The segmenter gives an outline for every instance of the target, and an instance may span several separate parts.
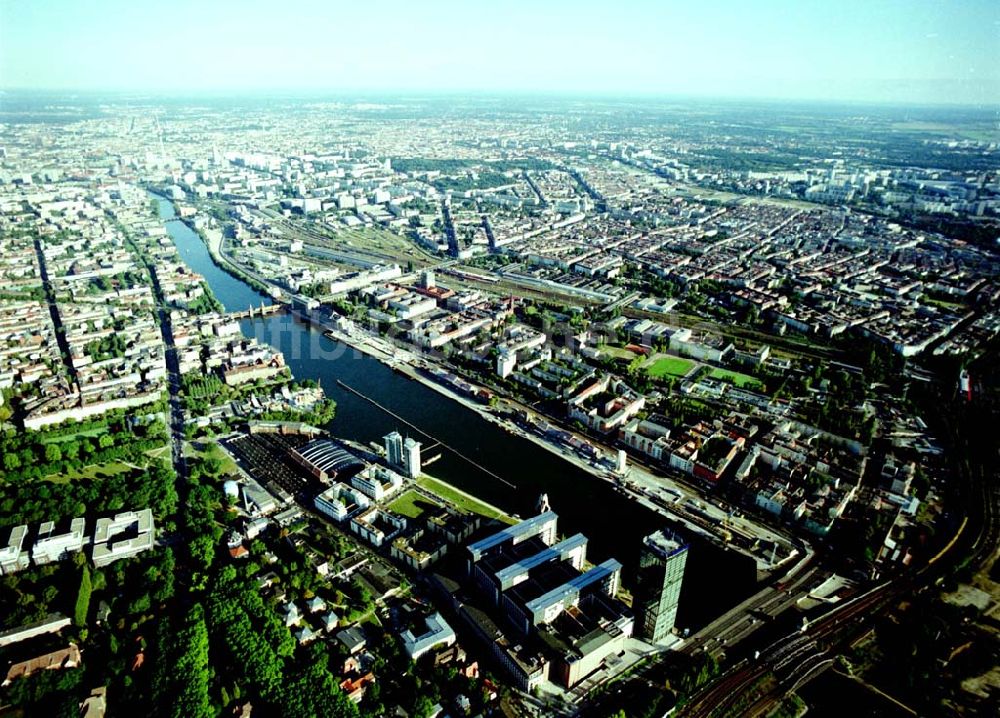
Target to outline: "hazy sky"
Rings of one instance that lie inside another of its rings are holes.
[[[0,88],[16,88],[190,91],[355,90],[529,91],[534,92],[713,95],[717,96],[1000,104],[1000,0],[546,0],[349,0],[176,0],[160,3],[143,0],[0,0]]]

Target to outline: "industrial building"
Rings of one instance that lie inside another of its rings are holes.
[[[356,473],[365,467],[364,463],[338,443],[327,439],[315,439],[297,449],[293,449],[290,453],[294,461],[308,471],[312,476],[325,483]]]
[[[557,541],[557,515],[550,510],[467,546],[467,572],[477,589],[490,600],[516,634],[528,641],[540,641],[551,660],[550,677],[567,687],[571,687],[601,667],[608,656],[622,651],[633,630],[634,621],[626,606],[617,600],[622,565],[613,558],[591,567],[586,560],[587,538],[580,533]]]

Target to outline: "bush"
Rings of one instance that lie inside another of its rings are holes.
[[[86,626],[92,589],[91,576],[89,568],[84,564],[81,573],[81,579],[75,606],[74,616],[75,624],[81,627]]]

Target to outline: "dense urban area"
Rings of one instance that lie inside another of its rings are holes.
[[[841,716],[846,704],[859,716],[996,716],[1000,707],[997,487],[1000,360],[1000,137],[994,112],[953,108],[517,98],[401,97],[192,100],[9,93],[0,106],[0,716],[318,716],[423,718],[470,716]]]

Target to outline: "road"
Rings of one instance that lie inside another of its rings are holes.
[[[176,474],[179,490],[185,485],[188,477],[187,463],[183,450],[186,437],[184,430],[184,416],[183,403],[180,396],[181,384],[178,355],[174,341],[170,316],[170,310],[164,298],[163,292],[153,267],[147,260],[144,254],[130,238],[127,243],[151,277],[153,292],[157,305],[157,312],[162,341],[165,349],[165,359],[167,370],[168,405],[167,420],[171,441],[171,459]]]
[[[808,566],[798,564],[794,577],[763,589],[710,623],[688,639],[679,652],[691,655],[704,651],[718,660],[723,658],[726,650],[744,640],[764,624],[792,607],[802,598],[808,594],[811,588],[829,574],[820,570],[818,566]]]

